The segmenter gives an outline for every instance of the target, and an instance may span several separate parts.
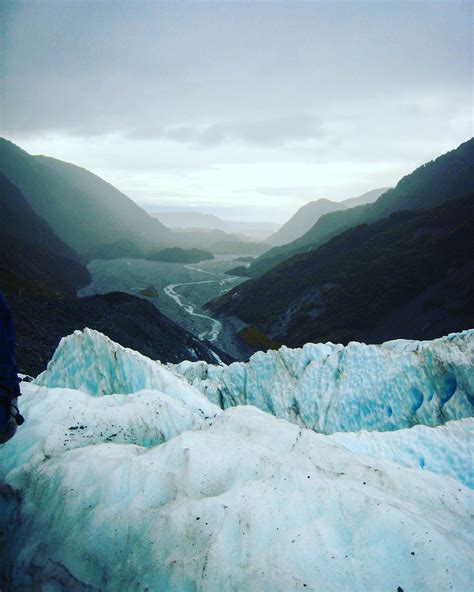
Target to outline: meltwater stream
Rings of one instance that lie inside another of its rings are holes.
[[[199,334],[199,339],[203,340],[205,339],[213,343],[218,339],[222,327],[222,323],[210,316],[200,313],[195,312],[196,305],[193,303],[184,303],[183,296],[176,293],[176,288],[184,286],[217,283],[222,286],[226,283],[234,282],[239,278],[232,276],[228,278],[222,279],[207,280],[191,282],[185,282],[174,284],[170,284],[164,288],[164,293],[172,299],[185,311],[190,315],[208,320],[210,324],[210,328],[204,331]],[[191,265],[185,265],[187,269],[204,273],[213,276],[220,276],[220,274],[201,269],[197,263],[197,266]]]

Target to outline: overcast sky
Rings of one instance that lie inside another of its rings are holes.
[[[472,3],[447,1],[353,2],[120,2],[2,2],[0,6],[1,63],[1,134],[30,152],[46,154],[83,166],[105,178],[139,203],[214,212],[224,217],[283,221],[308,200],[323,197],[339,200],[392,184],[415,167],[460,144],[473,134],[472,112],[473,92]]]

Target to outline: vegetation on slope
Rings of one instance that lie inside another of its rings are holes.
[[[474,137],[457,148],[420,167],[400,180],[396,187],[385,192],[372,204],[363,205],[323,215],[309,231],[292,243],[270,249],[254,262],[247,271],[248,277],[258,277],[283,261],[299,253],[307,252],[320,246],[338,234],[348,229],[364,223],[371,223],[389,216],[392,212],[408,209],[428,209],[449,200],[456,199],[474,191]]]
[[[174,234],[114,187],[90,172],[70,164],[54,159],[41,156],[33,157],[8,140],[0,139],[0,171],[19,188],[36,213],[44,219],[61,239],[84,257],[96,257],[96,252],[105,246],[121,240],[129,240],[138,245],[144,245],[156,248],[169,246]]]
[[[457,288],[450,298],[444,297],[441,302],[427,300],[423,305],[428,324],[436,317],[436,323],[451,330],[459,330],[474,324],[474,300],[472,254],[474,250],[474,195],[429,210],[398,212],[372,225],[364,224],[342,233],[314,251],[294,257],[257,279],[242,284],[221,298],[210,303],[212,311],[235,316],[257,327],[259,331],[288,345],[299,346],[308,341],[322,341],[326,340],[346,342],[357,339],[368,340],[383,322],[414,299],[440,282],[449,282],[451,278],[458,277]],[[405,319],[392,329],[393,334],[385,338],[425,336],[414,335],[412,321]],[[437,330],[434,326],[426,329],[426,336]]]

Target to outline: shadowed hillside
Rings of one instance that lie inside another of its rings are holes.
[[[319,248],[286,261],[261,277],[241,285],[209,305],[213,311],[238,318],[256,327],[271,338],[291,346],[300,346],[307,342],[329,341],[346,343],[352,340],[374,342],[401,337],[429,339],[442,334],[472,326],[474,322],[474,266],[471,261],[474,250],[474,194],[430,210],[397,212],[385,219],[370,225],[362,224],[337,236]]]
[[[474,191],[474,139],[470,139],[457,148],[418,168],[410,174],[402,178],[396,186],[382,194],[373,204],[362,205],[345,210],[326,214],[321,217],[308,232],[293,242],[270,250],[254,262],[246,272],[251,277],[257,277],[283,261],[297,254],[309,251],[323,244],[341,232],[363,223],[371,223],[386,217],[393,212],[406,209],[430,208],[449,200],[458,198]]]

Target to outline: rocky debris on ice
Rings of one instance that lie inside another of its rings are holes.
[[[334,590],[339,592],[415,590],[468,590],[474,576],[471,559],[472,533],[469,529],[469,515],[474,503],[474,493],[456,480],[424,470],[401,467],[389,461],[356,454],[325,436],[276,418],[251,406],[231,408],[206,421],[195,407],[157,390],[110,396],[94,396],[78,391],[24,384],[23,405],[26,421],[14,438],[0,449],[0,525],[3,535],[0,573],[12,590],[77,591],[223,592],[280,592]],[[432,435],[442,428],[425,428]]]
[[[322,433],[368,430],[384,431],[410,427],[419,423],[435,427],[450,420],[473,416],[474,409],[474,329],[430,341],[395,340],[379,345],[368,345],[352,342],[346,346],[331,344],[308,344],[298,349],[291,349],[284,346],[277,351],[259,352],[253,355],[247,363],[234,363],[228,366],[209,365],[205,362],[184,362],[169,366],[176,374],[182,376],[213,402],[224,409],[237,405],[253,405],[276,416]]]

